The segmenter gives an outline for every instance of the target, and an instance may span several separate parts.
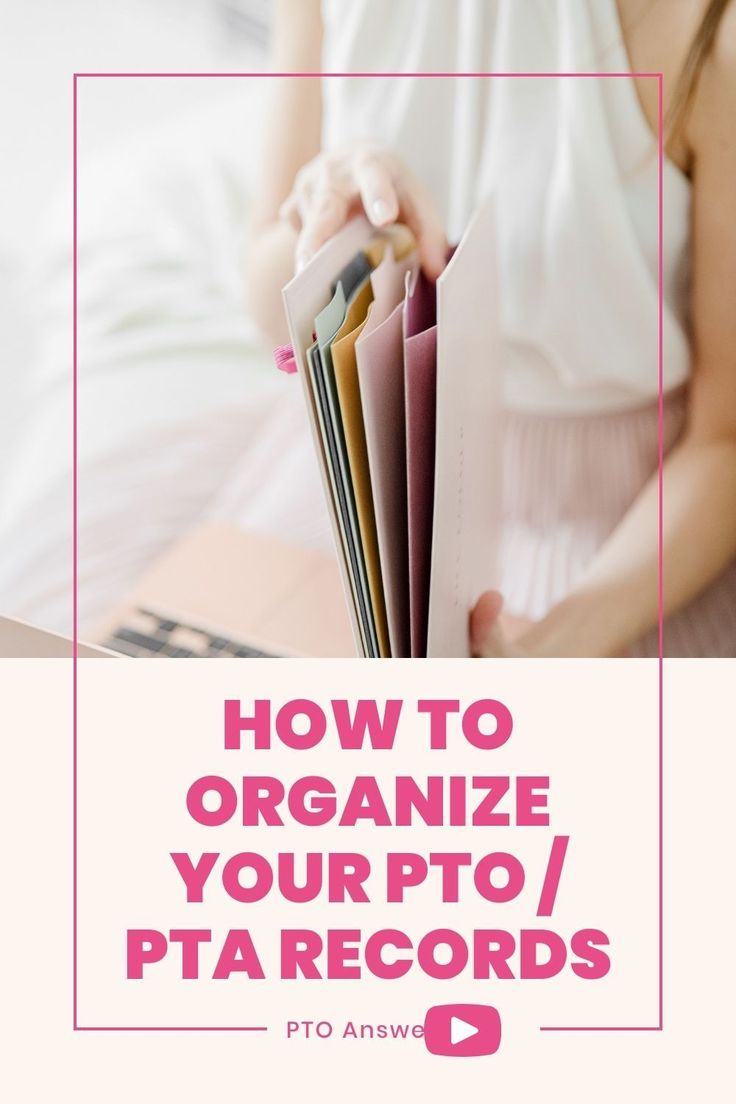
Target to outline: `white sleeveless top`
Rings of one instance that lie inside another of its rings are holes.
[[[394,149],[430,188],[443,214],[451,240],[457,240],[476,204],[493,194],[498,218],[504,373],[508,406],[545,412],[604,411],[639,405],[658,392],[658,177],[656,143],[641,107],[632,76],[612,77],[356,77],[323,79],[325,149],[366,140]],[[614,0],[323,0],[324,41],[323,70],[334,72],[629,73],[630,68]],[[664,388],[669,391],[688,379],[690,354],[687,327],[690,184],[677,166],[664,162]]]

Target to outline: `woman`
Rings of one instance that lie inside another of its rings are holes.
[[[253,310],[274,343],[284,338],[278,288],[361,206],[376,227],[401,219],[414,228],[426,273],[437,276],[446,251],[445,229],[456,239],[477,201],[493,192],[498,210],[507,419],[503,444],[506,480],[499,590],[485,593],[471,615],[471,643],[476,654],[540,656],[658,654],[657,168],[658,88],[661,71],[666,127],[664,178],[664,598],[666,654],[736,655],[736,309],[736,6],[725,0],[669,3],[659,0],[472,0],[453,5],[433,0],[281,0],[276,4],[274,69],[281,72],[617,72],[606,78],[433,77],[286,79],[276,82],[250,266]],[[514,621],[499,616],[503,601]]]

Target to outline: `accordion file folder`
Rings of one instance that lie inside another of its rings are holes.
[[[486,205],[477,212],[435,283],[420,271],[413,235],[402,225],[378,231],[363,216],[350,221],[285,288],[283,296],[292,345],[319,460],[358,654],[371,657],[467,657],[469,612],[482,591],[493,585],[500,498],[499,412],[500,396],[498,298],[493,207]]]

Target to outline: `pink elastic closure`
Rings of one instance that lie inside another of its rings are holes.
[[[297,370],[293,347],[289,344],[285,344],[276,348],[273,353],[275,365],[277,369],[287,374],[295,374]]]

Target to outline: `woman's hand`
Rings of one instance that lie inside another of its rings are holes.
[[[521,639],[523,633],[532,624],[527,619],[514,617],[503,614],[503,598],[499,591],[487,591],[480,598],[471,612],[469,626],[471,653],[474,657],[485,658],[521,657],[531,655],[530,651],[524,648]]]
[[[347,152],[319,154],[298,171],[291,193],[280,207],[280,217],[291,223],[298,232],[296,251],[296,269],[301,269],[320,247],[354,215],[363,210],[372,224],[379,228],[400,220],[409,227],[417,240],[422,267],[429,278],[436,278],[445,266],[447,243],[439,213],[428,191],[395,155],[375,147],[362,147]]]

